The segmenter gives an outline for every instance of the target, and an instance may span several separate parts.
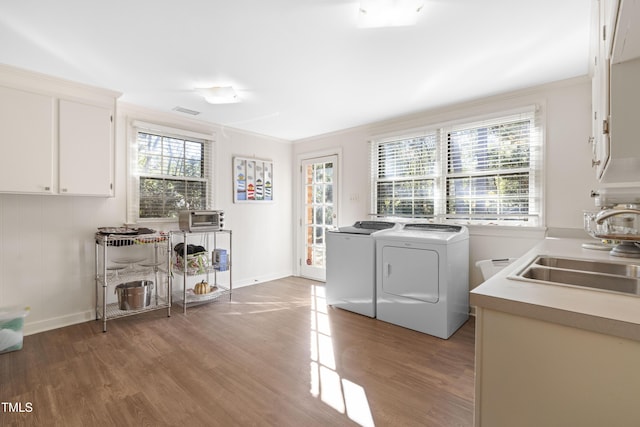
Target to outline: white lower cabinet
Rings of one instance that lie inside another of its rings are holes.
[[[476,335],[476,380],[475,427],[481,427],[560,427],[569,426],[592,427],[612,426],[623,427],[639,426],[640,408],[636,400],[640,393],[640,370],[637,365],[640,358],[640,342],[483,308],[477,306]]]

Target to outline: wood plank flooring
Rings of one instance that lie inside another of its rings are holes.
[[[101,322],[89,322],[25,337],[23,350],[0,355],[0,402],[20,403],[22,408],[31,402],[32,412],[11,412],[5,403],[0,408],[0,426],[318,426],[471,426],[473,417],[474,345],[474,320],[470,320],[448,341],[324,305],[324,284],[300,278],[291,277],[235,290],[231,300],[225,299],[189,309],[186,316],[175,306],[170,319],[161,311],[108,321],[108,333],[101,333]]]

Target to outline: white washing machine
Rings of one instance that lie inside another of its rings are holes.
[[[410,223],[404,225],[401,229],[389,231],[374,237],[376,241],[377,271],[377,294],[376,315],[378,319],[445,339],[449,338],[468,319],[469,307],[469,235],[466,227],[442,224]]]
[[[337,230],[327,232],[326,239],[326,278],[325,289],[327,304],[336,307],[371,317],[376,317],[376,303],[375,294],[376,290],[375,245],[374,235],[397,226],[395,222],[377,221],[358,221],[353,226],[342,227]]]

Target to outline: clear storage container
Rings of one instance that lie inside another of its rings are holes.
[[[22,349],[23,345],[23,335],[24,319],[29,313],[29,307],[24,308],[20,307],[8,307],[4,308],[0,308],[0,354],[6,353]]]

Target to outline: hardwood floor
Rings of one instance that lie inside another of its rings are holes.
[[[9,411],[7,405],[0,406],[0,426],[119,426],[134,425],[163,426],[345,426],[354,425],[397,426],[471,426],[473,417],[474,345],[474,323],[473,318],[447,341],[324,305],[323,283],[292,277],[235,290],[231,302],[227,299],[189,309],[186,316],[175,306],[170,319],[161,311],[109,321],[107,333],[101,333],[101,322],[90,322],[25,337],[23,350],[0,355],[0,402],[20,403],[23,410],[29,402],[33,411],[18,413]]]

